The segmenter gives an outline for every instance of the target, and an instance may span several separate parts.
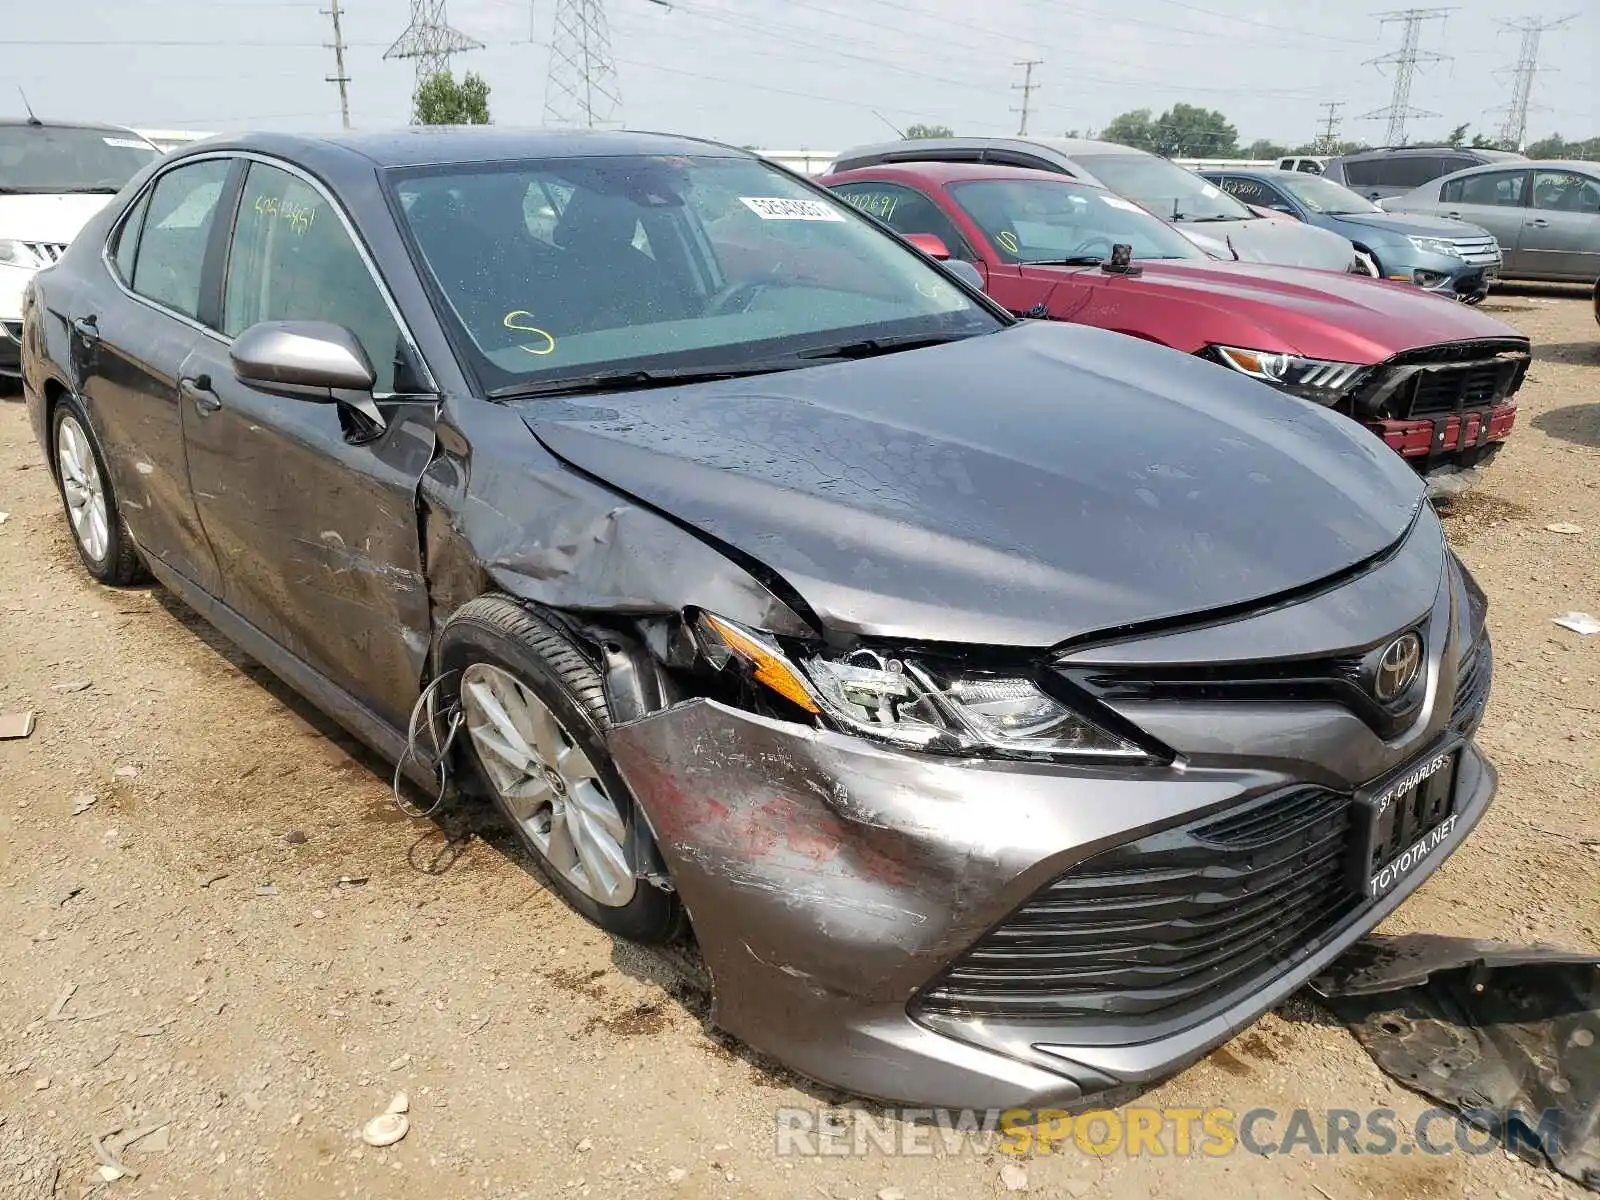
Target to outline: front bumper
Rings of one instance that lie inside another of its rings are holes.
[[[1371,419],[1366,426],[1424,476],[1433,499],[1460,495],[1479,479],[1514,428],[1518,407],[1513,403],[1502,403],[1481,409],[1409,419]]]
[[[1454,795],[1455,827],[1395,889],[1375,902],[1357,899],[1336,923],[1284,949],[1265,968],[1209,990],[1205,1006],[1166,1020],[1071,1022],[914,1014],[951,964],[1070,869],[1112,847],[1209,817],[1305,782],[1260,760],[1237,768],[1210,764],[1108,771],[1048,764],[946,759],[895,752],[858,739],[746,713],[709,700],[694,700],[612,730],[609,743],[620,770],[645,812],[691,918],[714,985],[713,1019],[720,1027],[807,1076],[864,1096],[913,1104],[987,1109],[1077,1107],[1159,1079],[1196,1059],[1276,1005],[1392,911],[1455,849],[1480,819],[1495,791],[1495,770],[1469,743],[1463,749]]]

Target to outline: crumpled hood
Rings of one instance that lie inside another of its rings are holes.
[[[1468,238],[1488,236],[1488,231],[1464,221],[1432,216],[1379,212],[1375,213],[1343,214],[1330,218],[1342,224],[1359,226],[1402,236],[1446,238]]]
[[[1325,578],[1388,548],[1407,531],[1424,499],[1421,483],[1399,457],[1351,421],[1194,358],[1101,330],[1030,321],[996,334],[918,351],[694,387],[517,402],[534,435],[566,462],[767,566],[798,592],[823,624],[835,631],[931,641],[1042,647],[1089,633],[1257,600]]]
[[[1348,240],[1333,232],[1301,223],[1256,217],[1247,220],[1211,222],[1172,222],[1175,227],[1198,242],[1201,237],[1215,244],[1230,245],[1241,261],[1310,268],[1333,272],[1347,272],[1355,258],[1354,249]]]
[[[1103,305],[1115,302],[1119,328],[1161,339],[1182,331],[1196,343],[1179,347],[1196,352],[1207,343],[1232,344],[1328,359],[1374,364],[1401,352],[1451,342],[1484,339],[1525,339],[1516,330],[1489,315],[1407,284],[1253,264],[1194,261],[1144,261],[1142,275],[1105,281],[1096,296]],[[1061,315],[1098,324],[1109,323],[1087,311]],[[1042,276],[1065,268],[1029,267]],[[1164,305],[1182,305],[1181,315]],[[1139,306],[1126,302],[1137,297]]]
[[[36,194],[0,195],[0,237],[25,241],[65,244],[71,241],[88,221],[115,197],[108,194],[70,194]]]

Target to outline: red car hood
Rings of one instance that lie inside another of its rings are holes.
[[[1070,270],[1099,285],[1091,302],[1063,287],[1048,302],[1051,316],[1143,336],[1189,352],[1219,343],[1341,361],[1375,363],[1402,352],[1447,342],[1522,337],[1515,329],[1470,307],[1407,285],[1357,276],[1252,263],[1186,262],[1144,262],[1141,276],[1108,276],[1096,268],[1027,267],[1026,274],[1044,283]]]

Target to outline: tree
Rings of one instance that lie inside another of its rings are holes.
[[[1600,160],[1600,136],[1569,141],[1557,133],[1529,144],[1526,150],[1527,157],[1535,159],[1577,159]]]
[[[1134,110],[1114,118],[1101,133],[1104,139],[1167,156],[1204,157],[1230,157],[1237,151],[1237,131],[1221,112],[1179,103],[1152,121],[1150,109]]]
[[[489,87],[481,76],[469,71],[458,85],[450,72],[444,71],[430,76],[418,88],[415,101],[415,123],[429,125],[487,124],[491,121],[488,104]]]
[[[1274,160],[1289,156],[1292,152],[1289,148],[1268,139],[1258,139],[1245,148],[1242,156],[1249,159],[1260,161]]]
[[[913,124],[907,128],[904,135],[907,140],[913,140],[947,138],[954,136],[952,129],[943,125]]]

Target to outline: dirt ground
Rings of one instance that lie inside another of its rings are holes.
[[[399,1197],[587,1196],[961,1198],[1022,1191],[1050,1197],[1515,1197],[1580,1193],[1576,1186],[1503,1155],[1089,1157],[1074,1151],[1017,1162],[982,1145],[938,1156],[779,1157],[774,1111],[842,1102],[717,1037],[660,959],[612,942],[565,909],[530,875],[489,820],[413,821],[393,806],[384,768],[160,590],[111,591],[92,585],[75,560],[58,502],[20,403],[0,404],[0,712],[38,710],[33,737],[0,743],[0,1196]],[[1538,346],[1516,433],[1485,484],[1447,519],[1452,538],[1491,596],[1498,674],[1481,740],[1503,773],[1499,799],[1473,838],[1390,922],[1390,930],[1428,930],[1600,950],[1600,636],[1585,638],[1551,624],[1562,611],[1600,611],[1600,331],[1577,292],[1526,288],[1489,303]],[[1409,1123],[1427,1102],[1386,1080],[1345,1031],[1300,998],[1144,1099],[1162,1106],[1393,1109]],[[410,1135],[389,1149],[363,1148],[358,1129],[403,1089],[410,1094]],[[150,1125],[165,1126],[120,1151],[129,1176],[103,1184],[93,1138],[112,1151]]]

